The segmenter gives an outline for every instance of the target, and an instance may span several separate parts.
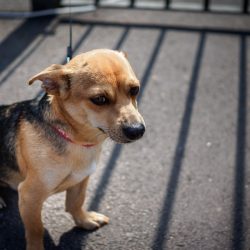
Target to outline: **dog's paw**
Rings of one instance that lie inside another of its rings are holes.
[[[94,230],[100,228],[100,227],[109,223],[109,218],[106,216],[102,214],[94,212],[85,212],[84,214],[84,218],[80,220],[75,220],[77,226],[83,228],[87,230]]]
[[[1,196],[0,198],[0,209],[5,208],[7,206],[5,202]]]

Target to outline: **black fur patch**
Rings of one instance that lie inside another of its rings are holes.
[[[48,96],[45,94],[41,99],[39,98],[31,100],[21,102],[9,105],[0,106],[0,179],[4,180],[4,179],[10,170],[15,171],[19,171],[18,164],[17,166],[16,151],[15,153],[17,135],[21,120],[25,120],[32,124],[39,134],[48,140],[49,145],[53,145],[52,146],[56,153],[61,154],[65,152],[66,147],[66,143],[64,139],[57,135],[51,125],[51,121],[48,120],[50,109],[50,104],[48,100]]]

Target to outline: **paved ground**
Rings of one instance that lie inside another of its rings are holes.
[[[143,249],[203,249],[238,249],[250,249],[250,173],[249,169],[250,155],[250,97],[249,77],[250,67],[250,16],[142,11],[104,9],[91,14],[75,16],[73,25],[75,54],[97,48],[112,48],[126,51],[133,66],[142,83],[142,92],[138,103],[147,125],[147,133],[142,140],[131,145],[121,146],[107,142],[97,172],[93,175],[88,191],[87,207],[102,212],[111,218],[110,225],[91,233],[75,228],[72,219],[64,210],[64,193],[51,197],[44,206],[43,215],[46,231],[45,241],[46,249],[76,250],[81,249],[139,250]],[[65,48],[68,42],[68,26],[66,17],[25,20],[0,20],[0,104],[8,103],[34,97],[40,92],[39,84],[30,87],[26,85],[27,79],[52,63],[63,63],[65,56]],[[17,210],[17,194],[13,191],[6,189],[0,191],[7,198],[8,208],[0,211],[0,249],[13,250],[23,250],[25,245],[23,227]]]

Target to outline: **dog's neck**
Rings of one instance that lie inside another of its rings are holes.
[[[44,113],[45,118],[54,128],[61,129],[69,136],[71,140],[77,144],[82,145],[98,145],[102,143],[106,139],[106,135],[104,134],[96,128],[93,128],[90,123],[86,120],[85,124],[81,124],[73,119],[70,115],[66,110],[64,106],[62,101],[58,98],[54,96],[50,96],[46,95],[41,101],[43,102],[45,101],[47,105],[46,111]]]

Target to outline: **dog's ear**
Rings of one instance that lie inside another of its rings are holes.
[[[69,76],[64,68],[64,67],[65,66],[61,65],[54,64],[52,65],[36,75],[29,79],[28,84],[31,85],[34,81],[38,80],[42,82],[42,83],[41,87],[49,94],[56,95],[65,96],[66,93],[70,86],[70,83]]]

